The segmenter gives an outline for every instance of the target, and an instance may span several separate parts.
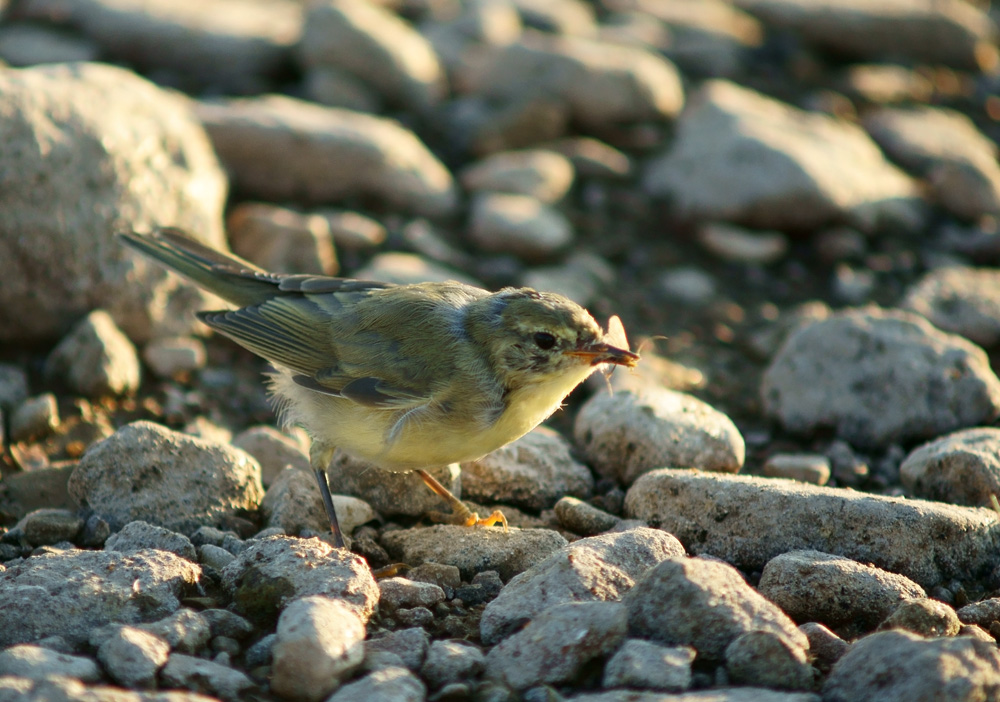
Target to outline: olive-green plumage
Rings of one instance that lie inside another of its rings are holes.
[[[565,396],[604,362],[632,366],[639,356],[608,344],[603,331],[588,312],[563,296],[521,288],[491,292],[455,282],[397,285],[320,276],[271,274],[241,259],[203,247],[175,229],[162,229],[150,236],[123,234],[126,242],[238,307],[233,310],[198,314],[205,323],[276,366],[270,386],[283,420],[303,426],[314,440],[314,461],[328,460],[334,447],[386,469],[404,471],[476,459],[530,431],[559,407]]]

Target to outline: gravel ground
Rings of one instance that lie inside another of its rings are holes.
[[[415,702],[806,702],[1000,700],[1000,381],[991,366],[1000,343],[1000,53],[996,12],[977,2],[753,0],[92,0],[0,0],[0,700],[269,700]],[[484,515],[501,507],[511,530],[433,525],[421,515],[442,506],[414,475],[389,474],[338,456],[331,479],[351,552],[332,547],[302,432],[277,427],[262,381],[265,363],[198,324],[193,313],[220,303],[121,246],[116,231],[171,225],[271,270],[409,282],[456,279],[491,288],[520,284],[567,294],[603,320],[618,314],[643,358],[636,370],[586,382],[544,426],[478,462],[433,471]]]

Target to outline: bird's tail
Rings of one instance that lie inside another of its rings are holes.
[[[279,279],[251,263],[233,255],[220,252],[200,244],[179,229],[166,227],[157,229],[148,235],[141,235],[130,231],[119,234],[126,244],[189,279],[196,284],[235,305],[244,306],[258,304],[274,296]]]

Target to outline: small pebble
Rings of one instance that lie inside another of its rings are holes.
[[[763,467],[763,474],[769,477],[788,478],[817,485],[825,485],[829,480],[831,472],[830,460],[826,456],[818,454],[774,454],[767,459]]]
[[[57,429],[60,423],[60,419],[55,395],[51,393],[47,393],[23,400],[10,417],[10,440],[16,442],[37,439],[43,439]]]

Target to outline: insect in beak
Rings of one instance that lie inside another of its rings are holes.
[[[640,358],[639,354],[630,351],[622,322],[619,317],[614,316],[609,319],[608,330],[601,342],[590,344],[585,347],[564,351],[568,355],[589,360],[591,365],[609,364],[625,366],[630,368],[635,367]]]

